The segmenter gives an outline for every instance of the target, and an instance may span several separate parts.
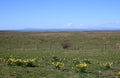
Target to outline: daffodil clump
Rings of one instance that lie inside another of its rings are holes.
[[[103,66],[108,69],[110,69],[112,67],[113,63],[114,62],[105,62],[107,63],[103,63]]]
[[[58,68],[58,70],[64,67],[64,63],[62,62],[52,62],[52,66],[53,64],[57,70]]]
[[[35,66],[34,63],[36,60],[36,58],[30,59],[23,59],[25,60],[21,59],[11,58],[8,58],[6,61],[7,65],[11,65],[24,66],[32,67]]]
[[[81,64],[76,64],[76,66],[78,70],[78,71],[83,72],[85,72],[87,67],[89,66],[85,63],[79,63]]]
[[[35,66],[34,63],[36,60],[36,58],[32,58],[34,59],[27,59],[23,60],[24,65],[30,67],[34,67]]]
[[[118,78],[120,78],[120,70],[118,73]]]

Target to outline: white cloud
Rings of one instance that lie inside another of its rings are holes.
[[[80,26],[86,26],[84,24],[80,24]]]
[[[78,24],[68,23],[61,26],[61,28],[76,28],[80,29],[78,28],[83,29],[120,29],[120,21],[117,21],[117,22],[103,23],[94,23],[88,24],[82,23]]]
[[[73,24],[74,23],[69,23],[68,22],[67,27],[71,27]]]

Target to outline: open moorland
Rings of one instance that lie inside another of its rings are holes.
[[[120,78],[120,32],[0,32],[0,78]]]

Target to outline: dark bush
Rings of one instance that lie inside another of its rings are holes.
[[[70,41],[68,40],[64,40],[61,45],[62,45],[63,50],[64,49],[68,49],[70,46]]]

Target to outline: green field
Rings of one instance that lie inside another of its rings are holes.
[[[0,32],[0,78],[120,78],[120,74],[117,73],[120,72],[120,32],[49,32],[51,33],[45,32]],[[18,65],[18,63],[7,63],[10,58],[26,60],[24,59],[31,59],[36,58],[36,60],[32,62],[31,61],[31,65],[27,65],[23,64]],[[84,68],[78,67],[75,65],[79,64],[82,64],[84,63],[88,65]],[[52,64],[53,62],[55,63],[59,62],[65,65],[58,66],[56,64]],[[67,48],[63,48],[66,44]],[[104,64],[108,63],[108,66]],[[109,63],[113,63],[110,66]]]

